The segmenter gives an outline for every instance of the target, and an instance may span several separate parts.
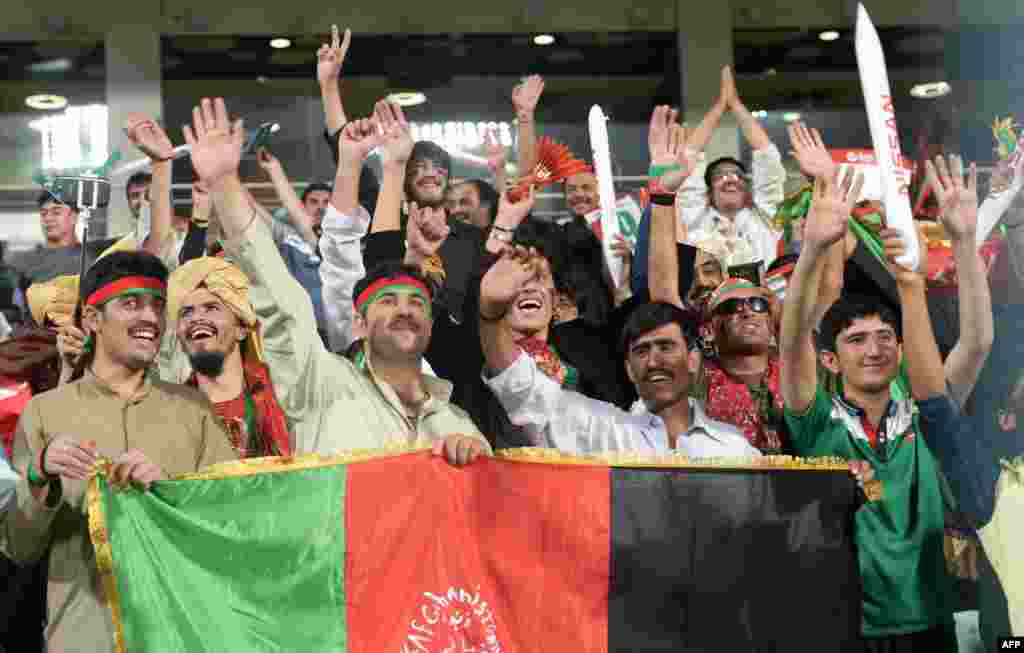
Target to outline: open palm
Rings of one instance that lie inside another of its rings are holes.
[[[243,121],[239,119],[233,123],[229,121],[226,107],[223,98],[209,99],[203,97],[200,106],[193,108],[193,125],[184,127],[185,142],[192,147],[191,158],[195,171],[207,186],[211,187],[219,181],[237,173],[240,162],[242,146],[245,139]]]
[[[132,143],[153,160],[165,160],[173,157],[173,145],[166,133],[158,124],[143,114],[137,113],[129,114],[125,123],[124,130],[127,136]]]
[[[957,155],[948,156],[948,161],[940,155],[936,157],[934,162],[926,161],[926,168],[929,181],[935,192],[940,209],[940,219],[952,239],[961,239],[972,235],[976,229],[978,212],[977,169],[975,164],[971,164],[967,183],[965,183],[962,159]]]
[[[512,94],[512,100],[517,115],[532,115],[535,111],[544,88],[544,81],[542,77],[538,75],[533,75],[526,78],[518,85],[514,87]]]
[[[823,250],[843,238],[846,232],[848,220],[856,199],[859,195],[863,184],[863,177],[858,173],[854,179],[852,172],[848,172],[844,179],[840,180],[838,170],[827,180],[820,178],[815,179],[812,202],[804,227],[804,247],[810,246]]]

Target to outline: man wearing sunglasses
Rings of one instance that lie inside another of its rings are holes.
[[[734,425],[742,430],[748,441],[761,452],[767,454],[784,453],[786,448],[785,428],[782,418],[783,403],[779,387],[781,377],[778,357],[773,347],[775,339],[778,312],[778,305],[769,290],[743,279],[729,277],[711,294],[706,311],[706,328],[712,340],[713,357],[705,358],[696,385],[695,395],[703,399],[709,417]]]

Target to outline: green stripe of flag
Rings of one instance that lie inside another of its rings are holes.
[[[121,611],[124,641],[131,643],[131,650],[190,653],[269,652],[299,651],[309,653],[346,651],[347,639],[344,586],[346,466],[340,464],[318,468],[225,478],[157,483],[151,492],[111,490],[104,480],[100,481]]]

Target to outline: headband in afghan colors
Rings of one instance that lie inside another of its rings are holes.
[[[153,277],[138,275],[120,278],[102,286],[92,293],[86,300],[85,304],[91,306],[100,306],[110,300],[120,296],[130,295],[147,294],[162,298],[166,297],[166,284],[158,279]]]
[[[401,289],[421,296],[429,305],[431,301],[432,294],[426,284],[420,280],[408,275],[404,275],[395,277],[383,278],[372,283],[357,296],[354,303],[357,312],[364,313],[365,309],[385,293],[397,289]]]

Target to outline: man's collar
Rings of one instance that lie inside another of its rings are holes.
[[[84,386],[100,395],[118,398],[121,396],[103,379],[95,375],[90,366],[85,372],[81,381]],[[144,374],[142,384],[137,392],[129,401],[136,403],[146,398],[149,394],[153,386],[152,382],[155,372],[153,368],[148,368]]]
[[[418,372],[430,399],[428,404],[433,401],[449,402],[453,391],[453,385],[448,381],[422,372],[418,365]],[[369,348],[365,346],[365,372],[379,387],[387,386],[391,394],[395,394],[396,400],[397,397],[390,385],[378,377],[374,371]]]

